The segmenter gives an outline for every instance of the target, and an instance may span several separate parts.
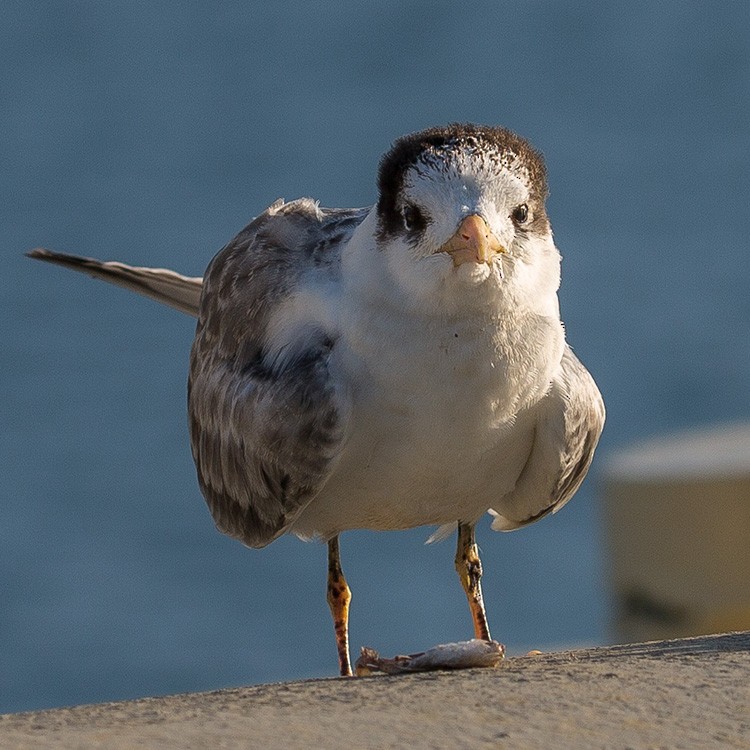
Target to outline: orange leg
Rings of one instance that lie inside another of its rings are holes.
[[[475,638],[482,640],[491,640],[483,600],[481,586],[482,567],[475,539],[474,525],[458,523],[458,537],[455,564],[462,585],[467,597],[474,625]]]
[[[327,599],[333,617],[340,672],[340,676],[352,676],[352,671],[349,653],[348,632],[348,624],[349,606],[351,599],[351,592],[346,581],[340,564],[338,536],[334,536],[328,543],[328,572]]]

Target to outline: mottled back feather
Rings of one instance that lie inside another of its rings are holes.
[[[219,529],[253,547],[264,546],[280,535],[320,490],[339,451],[345,430],[344,395],[337,392],[329,373],[329,356],[336,342],[330,331],[314,330],[305,336],[305,346],[280,365],[268,361],[264,348],[265,332],[274,313],[311,268],[335,281],[339,273],[341,248],[368,212],[364,209],[321,209],[311,200],[304,199],[287,204],[277,202],[239,233],[212,261],[205,274],[197,331],[191,354],[188,393],[191,440],[200,486]]]

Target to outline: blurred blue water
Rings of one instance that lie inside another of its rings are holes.
[[[196,487],[185,427],[185,376],[193,321],[145,300],[25,259],[20,254],[35,245],[200,274],[216,249],[276,197],[312,195],[328,206],[366,205],[374,201],[377,159],[396,135],[454,119],[503,124],[525,135],[545,152],[550,170],[550,213],[565,263],[561,301],[571,343],[594,374],[607,400],[609,417],[600,456],[637,437],[679,427],[750,415],[750,255],[746,236],[750,188],[750,8],[747,2],[630,4],[528,2],[480,3],[468,8],[433,2],[221,3],[27,3],[5,0],[0,25],[0,250],[5,270],[0,285],[0,468],[0,712],[335,673],[335,653],[324,594],[325,548],[284,538],[263,551],[250,551],[215,532]],[[562,513],[517,534],[497,536],[484,523],[478,532],[485,565],[485,591],[492,630],[511,650],[607,640],[606,556],[599,526],[595,476]],[[345,567],[353,591],[352,640],[394,654],[470,635],[466,605],[453,571],[453,543],[424,547],[425,530],[397,534],[349,533],[341,540]]]

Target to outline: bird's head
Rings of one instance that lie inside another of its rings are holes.
[[[431,129],[398,139],[380,163],[377,214],[377,242],[395,276],[419,297],[432,295],[441,287],[450,289],[459,284],[505,289],[507,298],[525,290],[527,295],[555,293],[559,284],[559,255],[554,245],[545,207],[547,192],[546,172],[542,156],[520,137],[503,128],[458,124]]]

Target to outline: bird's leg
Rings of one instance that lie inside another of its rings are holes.
[[[348,632],[348,618],[351,593],[343,573],[340,562],[338,534],[328,542],[328,579],[327,598],[333,618],[340,670],[340,676],[352,676],[352,671],[349,653]]]
[[[490,641],[490,635],[482,596],[481,585],[482,567],[475,539],[474,524],[458,523],[458,537],[455,563],[458,574],[467,597],[473,620],[475,635],[477,639]]]

